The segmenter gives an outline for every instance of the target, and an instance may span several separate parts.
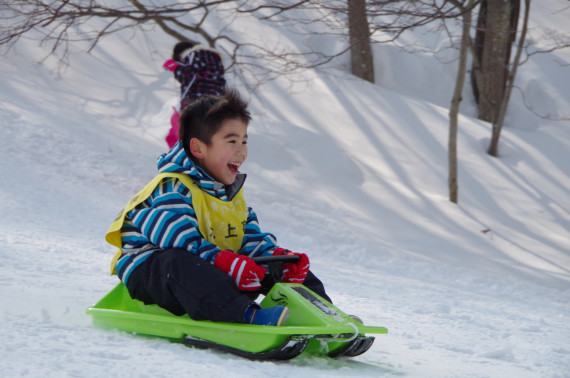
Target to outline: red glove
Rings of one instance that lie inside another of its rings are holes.
[[[298,253],[292,252],[283,248],[277,248],[273,253],[274,256],[281,255],[296,255],[300,257],[296,263],[283,263],[283,273],[282,282],[299,283],[303,283],[308,273],[310,266],[309,258],[306,254],[302,253]]]
[[[179,63],[172,59],[168,59],[168,60],[164,62],[163,66],[164,68],[173,72],[174,72],[176,68],[180,65]]]
[[[229,275],[235,280],[239,290],[250,291],[261,289],[261,283],[266,273],[266,269],[256,264],[252,259],[247,256],[237,254],[229,250],[224,250],[219,252],[214,261],[215,266]]]

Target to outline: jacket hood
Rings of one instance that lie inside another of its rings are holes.
[[[246,175],[242,173],[238,173],[235,182],[230,185],[225,185],[213,179],[200,167],[195,164],[187,155],[180,142],[177,142],[169,151],[159,156],[157,166],[159,173],[166,172],[182,173],[188,175],[196,185],[209,194],[223,200],[231,200],[235,195],[240,190],[244,183]]]
[[[183,61],[193,52],[202,50],[203,51],[209,51],[219,56],[221,61],[223,65],[224,64],[224,60],[222,56],[218,50],[212,47],[200,44],[199,44],[184,50],[180,53],[181,61]],[[192,62],[187,62],[190,63]]]

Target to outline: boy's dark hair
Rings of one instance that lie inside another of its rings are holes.
[[[230,119],[241,119],[247,126],[251,120],[250,112],[247,109],[247,102],[243,100],[237,91],[233,90],[228,90],[222,97],[208,95],[201,97],[186,107],[183,111],[179,120],[179,139],[188,157],[194,160],[190,150],[190,139],[195,138],[210,146],[213,135],[219,131],[224,121]]]
[[[196,43],[188,41],[183,41],[176,44],[173,49],[172,59],[179,62],[182,60],[181,53],[188,49],[190,49],[194,47]]]

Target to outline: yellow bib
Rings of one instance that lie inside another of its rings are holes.
[[[204,192],[185,174],[168,172],[159,174],[128,202],[124,209],[120,212],[111,225],[106,235],[107,242],[119,248],[111,262],[111,274],[116,274],[115,264],[122,254],[121,231],[126,214],[148,198],[163,179],[178,178],[191,192],[193,205],[198,223],[198,228],[202,236],[209,242],[214,244],[219,248],[223,250],[227,249],[236,252],[240,249],[243,241],[244,231],[248,215],[248,210],[243,195],[243,187],[230,202],[223,201]]]

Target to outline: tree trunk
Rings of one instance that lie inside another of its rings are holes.
[[[477,30],[474,44],[475,54],[473,61],[472,74],[474,94],[479,106],[478,119],[493,123],[497,121],[504,96],[508,72],[512,45],[515,39],[520,5],[520,0],[483,0],[480,7],[477,25]]]
[[[475,0],[470,0],[467,6],[468,11],[463,14],[463,25],[460,54],[457,75],[454,92],[449,113],[450,121],[448,148],[448,166],[449,171],[448,176],[449,198],[451,202],[458,204],[458,179],[457,146],[458,115],[466,73],[467,59],[469,48],[470,37],[469,36],[471,23],[472,13],[471,9]]]
[[[351,70],[352,74],[370,82],[374,83],[374,74],[373,59],[370,42],[369,27],[366,10],[366,0],[348,0],[348,11],[349,33],[349,37],[351,57]]]

